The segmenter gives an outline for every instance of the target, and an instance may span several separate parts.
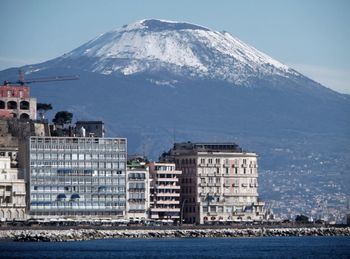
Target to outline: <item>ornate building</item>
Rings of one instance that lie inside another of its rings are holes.
[[[27,86],[18,86],[2,85],[0,88],[0,117],[26,119],[31,119],[36,120],[36,112],[37,106],[36,108],[37,103],[36,98],[30,98],[30,88]]]
[[[7,152],[1,151],[0,154],[0,219],[5,220],[24,220],[26,217],[25,208],[26,210],[25,193],[25,184],[24,179],[18,179],[18,170],[17,165],[14,160],[15,160],[15,154],[12,152]]]
[[[197,223],[201,224],[206,223],[223,222],[246,221],[261,220],[265,219],[264,203],[260,201],[257,189],[258,185],[257,179],[258,175],[257,168],[257,154],[244,152],[235,143],[175,143],[173,148],[169,152],[162,155],[161,161],[168,161],[175,162],[177,170],[182,170],[182,175],[180,176],[181,196],[181,205],[183,209],[184,220],[188,223]]]

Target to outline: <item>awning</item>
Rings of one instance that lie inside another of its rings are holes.
[[[75,193],[71,195],[71,199],[73,200],[74,199],[79,199],[80,197],[81,196],[77,193]]]
[[[58,201],[59,200],[67,198],[65,197],[67,196],[63,193],[59,194],[57,196]]]

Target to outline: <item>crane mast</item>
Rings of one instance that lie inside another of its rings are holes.
[[[3,85],[7,86],[8,85],[20,85],[22,86],[27,84],[36,83],[46,82],[57,81],[76,80],[80,79],[78,78],[80,77],[76,75],[72,76],[58,76],[50,77],[38,78],[34,78],[26,80],[24,79],[24,75],[22,71],[23,70],[19,70],[19,78],[18,80],[13,82],[11,81],[4,81]]]

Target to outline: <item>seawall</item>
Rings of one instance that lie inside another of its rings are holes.
[[[246,237],[284,236],[350,236],[350,227],[343,228],[333,227],[312,227],[310,228],[254,228],[234,229],[230,228],[224,229],[180,229],[158,230],[116,230],[82,229],[56,230],[0,230],[0,240],[10,240],[22,242],[28,241],[35,242],[54,242],[77,241],[100,239],[123,238],[204,238],[227,237],[225,238]]]

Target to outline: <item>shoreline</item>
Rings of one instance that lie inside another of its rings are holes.
[[[264,227],[260,228],[245,228],[201,229],[170,229],[156,230],[140,229],[134,230],[126,229],[122,230],[88,229],[48,230],[37,229],[23,230],[0,230],[0,241],[31,242],[58,242],[81,241],[103,239],[146,238],[144,239],[157,238],[228,238],[251,237],[306,236],[350,236],[350,227],[312,227],[308,228],[304,227],[276,228],[269,228]]]

